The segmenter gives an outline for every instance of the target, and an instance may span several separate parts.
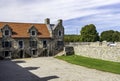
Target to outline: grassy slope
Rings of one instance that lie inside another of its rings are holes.
[[[95,69],[103,71],[110,72],[118,74],[120,74],[120,62],[116,62],[108,61],[97,59],[85,57],[81,56],[74,55],[70,56],[59,56],[55,58],[61,59],[73,64],[84,66],[86,67]]]

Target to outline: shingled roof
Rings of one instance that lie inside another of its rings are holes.
[[[38,36],[40,38],[50,38],[50,33],[48,29],[46,24],[42,24],[30,23],[22,23],[8,22],[0,22],[0,29],[1,29],[7,24],[12,30],[12,37],[15,38],[29,38],[30,36],[28,32],[28,30],[32,27],[30,26],[34,26],[38,31],[37,37]],[[2,36],[2,32],[0,32],[0,39]]]

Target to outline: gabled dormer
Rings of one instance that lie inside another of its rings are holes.
[[[58,23],[53,27],[54,35],[55,37],[59,38],[63,38],[64,36],[64,29],[61,18],[59,21],[58,19]]]
[[[29,30],[29,33],[31,37],[36,37],[38,33],[38,30],[34,27],[36,26],[31,26]]]
[[[1,30],[2,32],[2,36],[6,37],[10,37],[12,34],[12,30],[10,26],[6,24],[6,26],[5,24]]]

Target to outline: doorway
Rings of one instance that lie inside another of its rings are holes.
[[[32,50],[32,54],[35,55],[36,55],[36,50]]]
[[[4,57],[9,57],[10,58],[11,57],[10,52],[11,51],[4,51]]]
[[[23,58],[24,56],[24,54],[22,53],[24,53],[22,49],[20,52],[20,58]]]

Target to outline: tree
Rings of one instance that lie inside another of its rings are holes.
[[[120,33],[118,31],[108,30],[107,31],[103,31],[100,36],[101,40],[104,41],[104,40],[108,42],[111,42],[120,41]]]
[[[112,41],[115,42],[116,40],[116,42],[120,41],[120,33],[117,31],[115,31],[112,36]]]
[[[64,35],[64,41],[67,42],[79,42],[80,40],[80,35]]]
[[[84,42],[92,42],[99,41],[99,37],[98,33],[94,24],[89,24],[91,25],[86,25],[83,27],[82,28],[80,32],[81,34],[81,41]]]

